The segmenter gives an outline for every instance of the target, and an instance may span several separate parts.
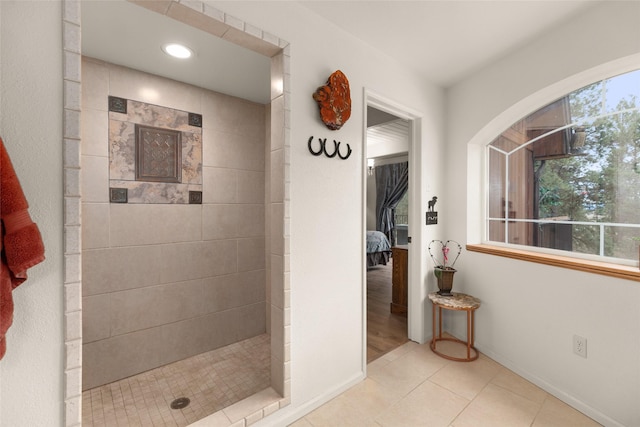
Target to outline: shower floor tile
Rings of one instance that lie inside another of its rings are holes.
[[[83,426],[185,426],[246,398],[270,386],[270,337],[266,333],[237,343],[164,366],[83,392]],[[181,409],[171,409],[171,403],[182,396],[190,399],[189,405]]]

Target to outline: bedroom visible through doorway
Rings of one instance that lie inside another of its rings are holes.
[[[367,122],[366,141],[367,151],[366,202],[366,266],[367,364],[408,341],[408,244],[410,240],[409,233],[409,159],[411,131],[410,121],[373,107],[367,105]]]

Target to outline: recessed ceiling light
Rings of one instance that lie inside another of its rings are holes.
[[[191,57],[193,53],[192,50],[185,46],[177,43],[170,43],[162,46],[162,50],[167,54],[171,56],[176,58],[185,59]]]

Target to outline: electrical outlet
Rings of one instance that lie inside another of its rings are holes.
[[[583,337],[574,334],[573,339],[573,349],[574,353],[582,357],[587,358],[587,339]]]

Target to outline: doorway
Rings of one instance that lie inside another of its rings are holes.
[[[408,272],[409,208],[408,173],[410,129],[410,121],[371,106],[367,106],[366,141],[367,162],[366,191],[367,265],[366,273],[367,351],[367,364],[391,351],[408,341]]]

